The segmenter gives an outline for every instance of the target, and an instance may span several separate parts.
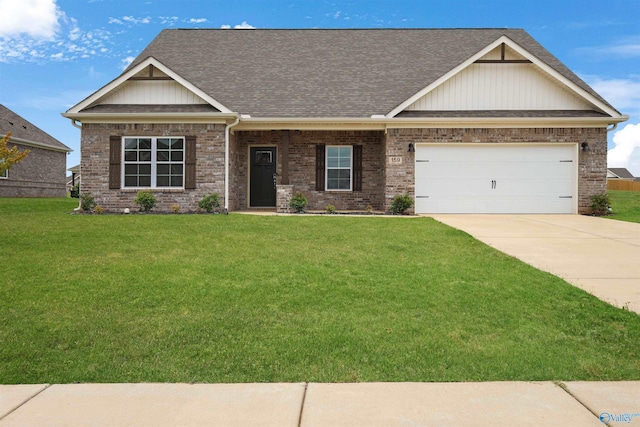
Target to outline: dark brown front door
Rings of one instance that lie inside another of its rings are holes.
[[[250,207],[275,207],[276,203],[276,188],[275,184],[276,164],[276,147],[250,147]]]

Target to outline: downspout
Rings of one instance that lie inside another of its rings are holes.
[[[225,172],[224,176],[225,180],[224,189],[224,213],[228,215],[229,201],[228,203],[229,197],[229,155],[230,133],[230,129],[238,124],[240,120],[240,116],[238,115],[233,123],[226,125],[225,130]]]
[[[618,123],[612,123],[614,124],[609,124],[613,126],[614,127],[609,128],[608,126],[607,128],[607,132],[610,132],[616,129],[618,125]]]
[[[82,210],[81,206],[82,204],[82,200],[80,196],[80,192],[79,190],[78,192],[78,200],[79,202],[78,207],[73,210],[77,212],[78,212]],[[81,124],[77,124],[75,119],[70,119],[72,125],[77,128],[81,130],[82,130],[82,128]],[[79,189],[80,190],[80,186]]]

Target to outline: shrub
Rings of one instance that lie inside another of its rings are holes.
[[[404,214],[406,210],[412,207],[414,203],[412,197],[408,194],[401,195],[396,195],[393,200],[391,206],[391,210],[393,214]]]
[[[215,210],[220,207],[219,195],[216,193],[211,193],[213,194],[205,195],[198,203],[198,207],[204,210],[209,213],[213,212]]]
[[[325,208],[325,211],[330,214],[334,214],[336,213],[336,209],[335,206],[331,205],[327,205]]]
[[[371,205],[367,205],[366,207],[366,211],[368,214],[372,214],[373,212],[373,207]]]
[[[609,197],[607,193],[600,193],[590,197],[592,203],[591,205],[592,211],[594,215],[599,216],[608,215],[610,212],[610,202]]]
[[[134,202],[139,205],[141,210],[145,212],[149,212],[153,208],[157,206],[157,200],[153,193],[151,192],[139,191]]]
[[[307,200],[305,196],[301,193],[297,192],[292,198],[289,204],[289,206],[295,210],[295,212],[300,213],[304,212],[304,210],[307,204]]]
[[[102,206],[98,205],[94,208],[93,212],[96,214],[103,214],[105,213],[105,209]]]
[[[82,210],[86,212],[90,212],[97,205],[93,197],[88,193],[84,193],[80,195],[80,206]]]
[[[173,213],[179,213],[180,211],[180,206],[177,204],[173,204],[171,208]]]

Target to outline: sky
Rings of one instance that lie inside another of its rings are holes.
[[[75,150],[67,157],[67,168],[80,163],[80,133],[62,113],[117,77],[132,60],[165,28],[274,28],[523,28],[630,120],[608,133],[608,167],[625,167],[636,176],[640,176],[640,0],[350,0],[345,1],[259,0],[0,0],[0,103]]]

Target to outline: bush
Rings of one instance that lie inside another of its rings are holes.
[[[391,206],[391,210],[393,214],[404,214],[406,210],[412,207],[414,202],[412,198],[408,193],[403,195],[396,195],[393,200]]]
[[[335,206],[331,205],[327,205],[325,208],[325,211],[330,214],[334,214],[336,213],[336,209]]]
[[[149,212],[153,208],[157,206],[157,200],[153,193],[151,192],[139,191],[134,202],[139,205],[141,210],[145,212]]]
[[[610,202],[609,197],[607,193],[600,193],[590,197],[592,203],[591,206],[593,214],[597,216],[602,216],[610,214]]]
[[[93,211],[96,214],[103,214],[105,213],[105,209],[101,206],[99,206],[99,205],[95,207]]]
[[[307,204],[307,200],[305,196],[301,193],[297,192],[292,198],[289,204],[289,206],[295,210],[295,212],[300,213],[304,212],[304,210]]]
[[[88,193],[84,193],[80,195],[80,206],[82,210],[86,212],[90,212],[97,205],[93,197]]]
[[[216,193],[205,195],[198,203],[199,208],[204,210],[209,213],[213,212],[220,207],[219,195]]]
[[[173,213],[177,213],[176,214],[180,212],[180,205],[176,204],[173,204],[171,208]]]

